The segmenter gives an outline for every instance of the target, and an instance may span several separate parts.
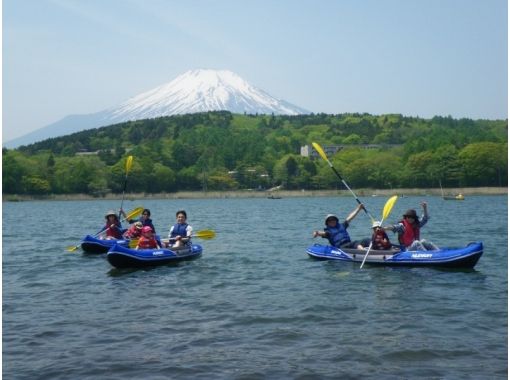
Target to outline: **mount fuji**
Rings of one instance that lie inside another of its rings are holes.
[[[96,113],[81,115],[70,115],[56,122],[21,137],[9,141],[2,144],[8,148],[13,148],[49,138],[56,137],[84,130],[128,121],[182,114],[224,110],[234,113],[263,114],[283,114],[288,115],[309,114],[309,111],[282,100],[277,99],[265,92],[253,86],[236,74],[227,70],[196,69],[188,71],[167,83],[133,97],[117,106]]]

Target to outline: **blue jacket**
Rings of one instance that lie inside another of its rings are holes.
[[[155,228],[152,222],[152,219],[148,218],[145,221],[141,220],[142,218],[139,220],[142,222],[143,226],[147,226],[151,227],[153,233],[155,234],[156,232]]]
[[[327,227],[323,229],[327,234],[327,238],[331,245],[336,247],[340,247],[342,245],[351,241],[350,237],[347,230],[348,223],[337,223],[335,227]]]
[[[178,223],[173,226],[170,236],[168,237],[170,238],[174,238],[178,236],[185,237],[187,236],[187,229],[188,225],[187,223],[183,224],[178,224]]]

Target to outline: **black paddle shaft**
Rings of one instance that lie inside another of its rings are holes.
[[[339,172],[337,171],[335,167],[331,165],[331,169],[332,168],[334,172],[338,177],[347,189],[352,193],[356,200],[358,204],[362,204],[361,202],[356,195],[352,190],[341,176]],[[365,207],[363,209],[367,215],[372,219],[370,220],[374,220],[373,216],[367,211]]]
[[[128,176],[126,172],[125,180],[124,182],[123,193],[121,203],[120,209],[119,212],[119,216],[118,217],[120,221],[121,215],[121,211],[122,209],[125,196],[125,191],[127,186],[127,182]]]

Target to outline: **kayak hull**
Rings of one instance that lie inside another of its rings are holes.
[[[364,264],[371,264],[393,266],[418,266],[460,268],[473,268],[477,263],[483,253],[483,242],[473,242],[464,247],[456,248],[443,248],[439,250],[421,251],[380,250],[371,250]],[[350,262],[361,263],[366,255],[366,250],[350,249],[340,249],[335,247],[316,244],[307,249],[307,252],[310,257],[321,260],[336,260]]]
[[[124,246],[128,246],[130,240],[124,239],[120,240],[116,239],[100,239],[90,235],[86,235],[82,240],[81,247],[84,252],[93,253],[107,253],[110,248],[116,244]]]
[[[202,247],[199,245],[192,244],[194,245],[177,250],[163,249],[141,249],[139,250],[131,249],[121,245],[115,245],[110,248],[107,254],[107,259],[111,265],[117,268],[136,268],[163,265],[196,259],[202,255]]]

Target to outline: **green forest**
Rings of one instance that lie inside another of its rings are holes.
[[[329,158],[351,187],[380,189],[397,188],[437,188],[440,180],[443,187],[507,186],[508,160],[507,146],[508,120],[479,120],[438,117],[427,119],[399,115],[341,114],[337,115],[319,114],[293,116],[243,115],[222,111],[175,116],[128,122],[49,139],[16,149],[3,149],[3,194],[35,195],[83,193],[99,197],[111,192],[120,193],[123,189],[126,157],[132,154],[134,158],[128,181],[128,192],[154,193],[201,190],[267,189],[276,186],[286,189],[333,189],[341,187],[337,178],[324,160],[301,156],[300,147],[316,142],[322,146],[343,145],[342,149]]]

